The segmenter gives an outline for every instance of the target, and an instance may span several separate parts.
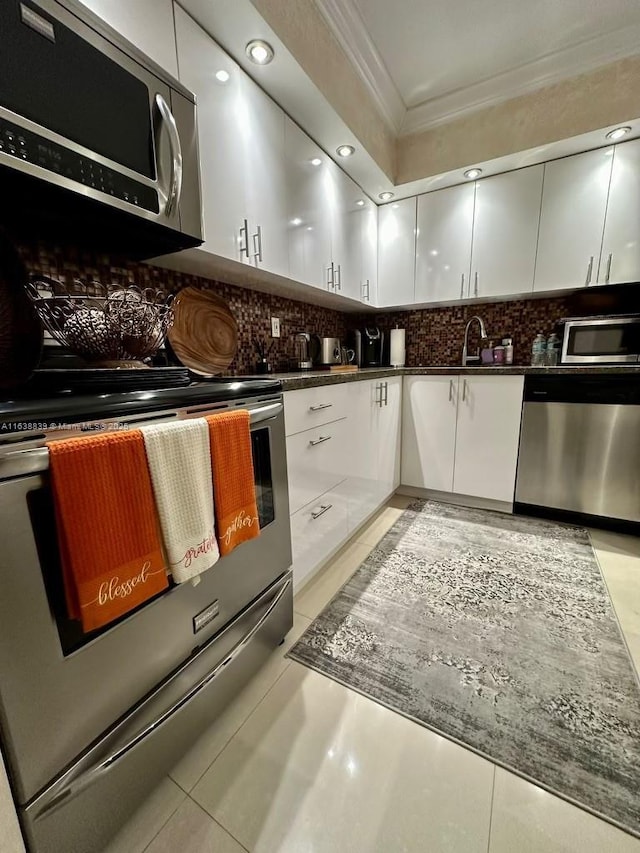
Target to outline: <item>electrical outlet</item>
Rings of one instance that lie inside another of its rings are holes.
[[[280,338],[280,320],[276,317],[271,317],[271,334],[272,338]]]

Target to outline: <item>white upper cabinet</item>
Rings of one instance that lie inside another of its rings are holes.
[[[596,283],[597,279],[613,156],[613,146],[546,163],[545,167],[544,184],[534,290],[543,291],[578,287]]]
[[[239,67],[180,7],[175,6],[176,34],[181,82],[196,94],[198,101],[198,128],[206,251],[285,275],[289,274],[289,262],[284,144],[284,114]]]
[[[82,3],[174,77],[178,78],[178,70],[174,32],[172,0],[96,0],[81,0]]]
[[[475,183],[470,183],[432,192],[419,196],[417,204],[416,268],[415,277],[415,299],[416,303],[454,300],[468,296],[474,211]]]
[[[597,280],[599,284],[631,282],[640,281],[640,140],[634,140],[615,147],[602,250]]]
[[[497,296],[532,292],[533,286],[544,168],[542,164],[477,181],[476,189],[471,274],[467,295],[471,297]]]
[[[324,153],[293,121],[287,118],[285,122],[285,155],[288,185],[287,193],[288,205],[289,261],[291,278],[317,287],[328,288],[327,268],[331,258],[331,219],[326,188],[328,159]]]
[[[356,299],[361,299],[361,223],[360,208],[356,202],[362,198],[362,190],[330,159],[327,164],[328,176],[326,187],[331,215],[331,269],[329,273],[330,288],[341,295]]]
[[[381,206],[378,211],[378,303],[379,307],[410,304],[414,303],[415,287],[416,224],[417,199],[413,197]]]
[[[362,267],[361,278],[361,297],[362,301],[373,305],[377,305],[378,293],[378,206],[363,194],[361,199],[364,203],[360,208],[361,226]]]

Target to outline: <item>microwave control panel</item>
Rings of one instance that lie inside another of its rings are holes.
[[[120,199],[133,205],[155,213],[160,212],[157,191],[112,169],[42,137],[0,117],[0,152],[10,155],[38,166],[88,187]]]

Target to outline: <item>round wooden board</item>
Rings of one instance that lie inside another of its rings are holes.
[[[219,374],[228,368],[236,354],[238,342],[238,328],[234,317],[225,301],[211,291],[197,289],[189,286],[179,292],[174,303],[174,321],[168,332],[169,343],[177,359],[192,371],[204,376]]]

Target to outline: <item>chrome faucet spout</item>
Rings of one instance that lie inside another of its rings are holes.
[[[487,337],[486,329],[482,318],[475,314],[466,324],[462,355],[462,366],[466,366],[471,362],[478,363],[481,359],[478,351],[475,356],[468,356],[468,340],[469,330],[473,322],[477,321],[479,325],[480,334],[483,339]]]

